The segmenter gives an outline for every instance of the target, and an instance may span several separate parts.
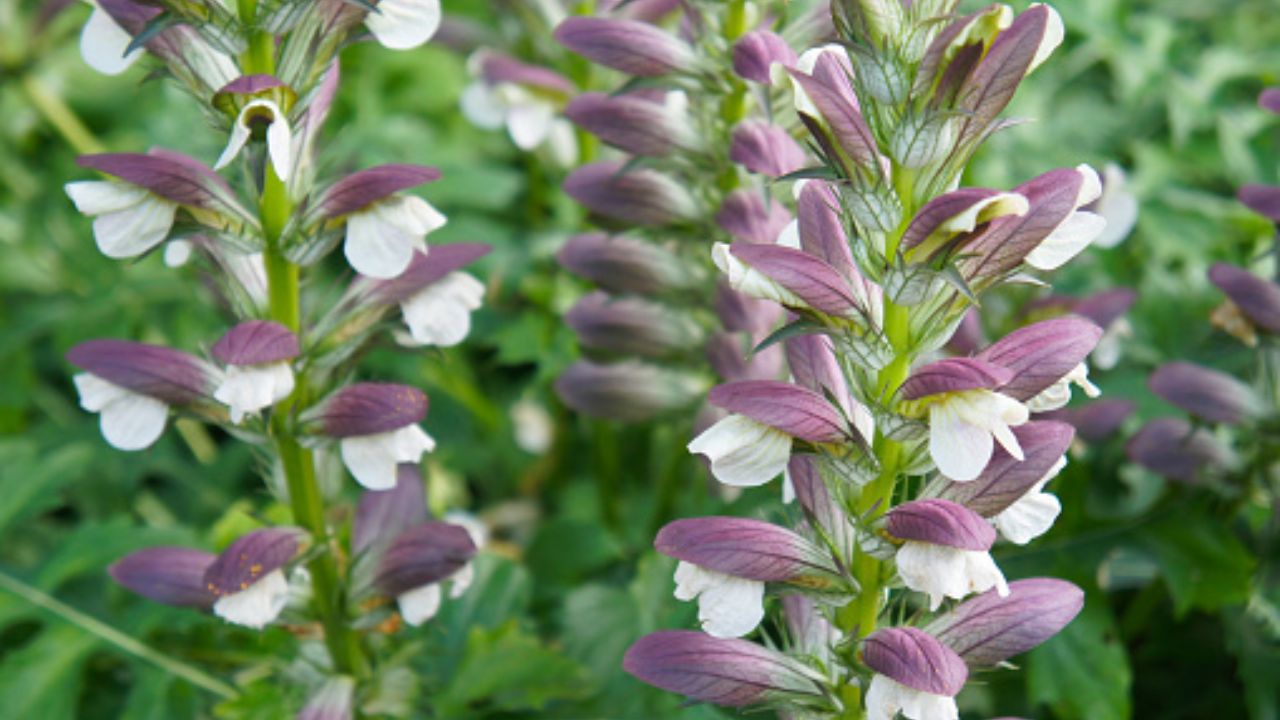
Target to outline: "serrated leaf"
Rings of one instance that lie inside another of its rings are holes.
[[[1243,603],[1248,599],[1256,561],[1246,548],[1232,533],[1228,526],[1208,515],[1203,509],[1199,512],[1181,513],[1145,527],[1140,535],[1143,544],[1155,559],[1173,599],[1176,613],[1182,615],[1192,608],[1214,611],[1228,605]]]

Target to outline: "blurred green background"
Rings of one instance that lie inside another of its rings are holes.
[[[155,256],[124,265],[101,256],[61,185],[88,175],[73,163],[78,151],[175,147],[210,162],[221,148],[184,95],[137,69],[117,78],[98,77],[81,62],[75,40],[89,7],[78,2],[45,24],[39,2],[0,0],[0,579],[0,718],[89,718],[286,717],[299,701],[271,676],[298,671],[285,629],[256,634],[137,599],[109,583],[104,567],[134,548],[175,542],[219,548],[254,520],[281,514],[258,479],[259,460],[243,444],[186,424],[144,453],[116,453],[100,440],[96,418],[79,410],[63,353],[80,340],[107,335],[205,349],[225,328],[226,316],[191,268],[170,270]],[[450,218],[432,242],[481,241],[497,248],[477,269],[490,288],[470,339],[460,348],[418,354],[380,346],[367,363],[370,376],[420,385],[432,396],[426,428],[440,443],[426,465],[434,508],[468,508],[498,529],[475,587],[415,637],[416,698],[430,697],[438,717],[704,718],[725,716],[643,686],[620,671],[620,655],[637,636],[659,628],[692,626],[692,608],[671,598],[673,563],[650,550],[653,531],[668,518],[698,514],[781,515],[774,486],[728,502],[718,498],[684,448],[687,428],[612,426],[575,417],[556,402],[548,384],[578,353],[559,317],[584,288],[557,268],[552,254],[581,224],[580,212],[557,190],[562,171],[518,154],[504,135],[473,129],[458,112],[458,95],[468,81],[464,54],[435,44],[406,54],[357,45],[344,54],[342,91],[326,136],[329,168],[351,169],[394,160],[438,165],[446,177],[422,193]],[[1035,120],[1003,133],[985,148],[970,181],[1004,188],[1057,165],[1117,163],[1126,169],[1142,210],[1135,233],[1115,249],[1090,251],[1058,277],[1057,288],[1076,295],[1122,285],[1139,291],[1131,338],[1118,368],[1094,376],[1107,395],[1137,401],[1139,420],[1174,412],[1147,392],[1144,377],[1161,362],[1182,356],[1229,370],[1249,367],[1249,352],[1207,323],[1217,298],[1203,275],[1215,259],[1247,264],[1269,248],[1271,228],[1232,199],[1241,183],[1280,181],[1280,122],[1254,105],[1261,87],[1280,82],[1280,9],[1274,0],[1078,0],[1058,5],[1069,30],[1065,47],[1024,85],[1010,113]],[[1025,672],[979,676],[961,699],[967,718],[1013,715],[1040,718],[1280,718],[1280,595],[1273,572],[1279,550],[1260,533],[1271,509],[1169,484],[1126,464],[1121,435],[1074,458],[1054,486],[1067,509],[1055,530],[1030,547],[1005,550],[997,558],[1010,578],[1054,573],[1088,589],[1087,609],[1063,635],[1022,659]],[[245,696],[218,705],[210,695],[49,606],[48,595],[170,656],[232,678]],[[508,50],[535,59],[546,48],[512,32],[519,2],[446,2],[446,11],[464,14]],[[556,430],[548,450],[535,455],[516,444],[512,406],[544,410]],[[676,496],[658,503],[657,477],[670,478]]]

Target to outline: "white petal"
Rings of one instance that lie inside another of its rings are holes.
[[[1103,193],[1096,207],[1096,212],[1104,217],[1107,224],[1103,232],[1094,240],[1094,244],[1103,248],[1114,247],[1127,237],[1132,231],[1138,219],[1139,211],[1138,199],[1128,188],[1125,173],[1120,167],[1114,164],[1108,164],[1104,171],[1106,180],[1103,189]]]
[[[794,219],[785,225],[779,233],[775,241],[777,245],[794,249],[801,249],[801,244],[798,227],[798,220]]]
[[[727,278],[732,288],[751,297],[773,301],[791,307],[809,307],[799,297],[748,265],[732,254],[727,243],[714,243],[712,250],[712,259],[716,266]]]
[[[480,307],[485,291],[484,285],[467,273],[455,271],[425,288],[401,303],[402,312],[414,343],[419,346],[430,345],[445,347],[456,345],[468,335],[471,323],[470,312]]]
[[[549,136],[556,109],[549,103],[535,100],[527,103],[522,103],[511,108],[506,119],[508,131],[515,145],[522,150],[531,150],[541,144]]]
[[[549,450],[554,439],[555,426],[550,414],[540,405],[530,400],[521,399],[511,407],[510,416],[513,425],[516,445],[526,452],[539,455]]]
[[[795,500],[796,496],[795,487],[788,468],[784,470],[782,486],[782,500],[784,504],[790,504]]]
[[[64,189],[75,205],[78,211],[87,216],[95,216],[105,213],[123,210],[138,204],[150,193],[141,187],[114,181],[78,181],[65,184]]]
[[[83,59],[93,69],[106,75],[117,75],[123,72],[143,54],[141,47],[125,55],[133,38],[104,10],[96,5],[84,27],[80,39],[80,48]]]
[[[129,390],[110,382],[90,373],[82,372],[72,377],[79,395],[81,408],[90,412],[99,412],[110,403],[131,394]]]
[[[247,413],[255,413],[284,399],[294,390],[294,377],[288,362],[277,362],[264,365],[246,366],[228,366],[223,381],[214,392],[214,398],[228,406],[232,423],[239,424]]]
[[[441,22],[442,14],[439,0],[378,0],[375,11],[371,12],[365,17],[365,24],[380,44],[390,49],[399,50],[411,49],[426,43],[436,32]]]
[[[506,119],[506,107],[500,103],[499,99],[484,82],[478,80],[468,85],[463,91],[460,97],[460,108],[464,116],[474,125],[482,129],[495,130],[502,127]]]
[[[461,568],[448,578],[451,586],[449,597],[455,599],[464,594],[474,581],[475,572],[473,563],[468,562]]]
[[[194,249],[192,243],[184,240],[174,240],[167,243],[164,251],[163,258],[165,265],[172,268],[182,267],[189,261]]]
[[[577,162],[579,153],[576,132],[573,125],[562,118],[557,118],[553,120],[547,143],[553,160],[561,167],[567,168],[572,166]]]
[[[277,111],[274,121],[269,125],[266,138],[268,151],[275,175],[283,181],[287,181],[291,175],[293,154],[292,139],[292,132],[287,120],[283,113]]]
[[[896,559],[898,573],[906,587],[926,594],[929,598],[931,612],[939,607],[944,597],[963,598],[969,586],[967,575],[966,551],[955,548],[918,541],[907,541],[897,550]]]
[[[1026,72],[1029,74],[1048,58],[1062,42],[1065,36],[1064,26],[1061,18],[1057,11],[1051,6],[1040,3],[1035,3],[1029,7],[1045,6],[1049,14],[1044,34],[1035,54]]]
[[[214,165],[215,170],[221,169],[228,165],[240,152],[250,139],[251,131],[238,120],[232,127],[228,143]]]
[[[289,586],[282,569],[277,569],[257,581],[241,592],[221,597],[214,603],[213,610],[215,614],[232,623],[255,629],[261,629],[277,618],[285,606],[289,592]]]
[[[100,429],[107,442],[118,449],[128,451],[141,450],[153,444],[163,432],[168,414],[168,406],[158,399],[130,392],[123,396],[110,402],[100,412]]]
[[[1103,190],[1102,180],[1096,170],[1087,164],[1081,164],[1076,167],[1077,172],[1082,176],[1082,183],[1076,201],[1076,209],[1094,202],[1101,197]]]
[[[997,194],[974,203],[959,214],[948,219],[939,226],[938,232],[948,235],[970,232],[979,224],[1002,216],[1024,216],[1029,209],[1029,202],[1026,197],[1017,193],[1005,192]]]
[[[437,613],[441,604],[442,596],[440,585],[436,582],[401,593],[397,598],[397,604],[401,615],[405,622],[412,626],[418,626],[430,619]]]
[[[893,720],[900,711],[903,716],[912,720],[958,720],[959,715],[957,705],[953,697],[923,692],[903,685],[885,675],[875,674],[871,680],[866,695],[867,720]]]
[[[756,628],[764,617],[763,598],[765,586],[763,582],[745,579],[713,571],[682,561],[677,566],[675,595],[678,599],[690,600],[697,596],[699,604],[699,620],[705,632],[715,637],[740,637],[749,633]]]
[[[349,262],[356,271],[367,276],[382,279],[395,277],[403,273],[410,263],[415,249],[425,249],[424,235],[446,224],[446,218],[427,202],[415,196],[393,196],[348,216],[344,252]]]
[[[1001,597],[1008,596],[1009,590],[1005,579],[989,552],[977,551],[963,551],[965,558],[965,569],[968,593],[981,593],[995,587]]]
[[[103,254],[114,259],[131,258],[141,255],[164,241],[172,228],[177,208],[176,204],[148,193],[140,202],[131,207],[99,215],[92,221],[96,245]]]
[[[946,400],[933,406],[930,411],[930,431],[929,446],[930,454],[941,473],[952,481],[967,482],[976,478],[990,459],[994,445],[990,432],[983,428],[966,421]]]
[[[780,431],[739,414],[731,414],[712,425],[687,445],[691,453],[704,455],[710,460],[712,473],[719,481],[728,485],[743,487],[762,485],[782,473],[790,458],[792,439]]]
[[[1050,493],[1030,492],[993,518],[992,522],[1003,537],[1016,544],[1024,545],[1048,531],[1061,511],[1061,504],[1057,497]]]
[[[414,424],[396,430],[377,434],[344,438],[340,442],[340,453],[344,463],[355,479],[363,486],[372,490],[384,490],[394,488],[396,481],[396,464],[403,462],[417,462],[423,453],[434,449],[434,442],[418,425]]]
[[[1033,250],[1026,256],[1025,262],[1035,268],[1042,270],[1052,270],[1060,267],[1086,248],[1105,230],[1106,220],[1100,215],[1087,211],[1076,211],[1069,216],[1056,228]]]

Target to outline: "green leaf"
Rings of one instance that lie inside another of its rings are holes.
[[[25,647],[7,656],[4,662],[0,664],[0,698],[4,698],[4,716],[15,718],[38,718],[42,720],[73,720],[76,716],[76,701],[80,693],[82,667],[97,644],[97,638],[68,625],[57,624],[49,627]]]
[[[1028,692],[1033,701],[1050,705],[1058,716],[1066,718],[1087,718],[1091,720],[1125,720],[1131,716],[1130,688],[1132,683],[1132,673],[1125,647],[1115,639],[1114,621],[1103,597],[1089,596],[1081,614],[1058,635],[1029,654],[1027,660]]]
[[[1181,616],[1193,607],[1212,611],[1228,605],[1241,603],[1248,599],[1255,559],[1233,534],[1226,524],[1207,514],[1207,509],[1201,508],[1194,512],[1180,513],[1146,527],[1141,534],[1142,542],[1157,562],[1173,599],[1176,613]]]
[[[0,442],[0,464],[5,470],[0,477],[0,531],[4,530],[9,524],[47,508],[57,505],[61,500],[57,492],[60,487],[85,473],[93,461],[93,449],[85,444],[72,444],[38,453],[35,444],[25,441],[13,440]]]
[[[528,565],[540,583],[551,584],[567,583],[581,578],[591,572],[608,566],[620,559],[622,550],[616,539],[604,528],[592,522],[568,519],[556,519],[542,525],[530,546],[527,557]]]
[[[439,717],[461,717],[471,715],[471,711],[480,705],[501,711],[542,710],[552,701],[578,698],[590,693],[589,676],[580,665],[544,645],[534,637],[520,630],[517,621],[513,620],[496,629],[473,628],[470,633],[463,662],[447,689],[435,698],[435,709]]]

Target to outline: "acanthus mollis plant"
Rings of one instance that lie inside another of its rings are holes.
[[[555,38],[564,46],[596,66],[597,87],[602,71],[622,79],[608,92],[584,92],[571,99],[563,112],[580,130],[603,143],[605,156],[576,168],[565,181],[564,189],[596,219],[599,230],[570,237],[559,252],[560,265],[598,287],[578,300],[566,316],[587,356],[570,367],[557,380],[558,395],[571,407],[590,416],[635,422],[688,410],[697,404],[711,379],[780,378],[784,362],[780,347],[751,352],[782,320],[782,310],[742,293],[727,280],[712,282],[714,267],[706,252],[710,239],[752,244],[796,243],[808,229],[803,208],[798,227],[793,218],[796,201],[773,182],[812,163],[798,139],[794,117],[777,111],[789,103],[790,89],[781,68],[798,62],[796,49],[831,35],[829,15],[823,3],[685,2],[660,23],[608,14],[568,17],[556,27]],[[819,203],[810,203],[808,226],[830,222]]]
[[[118,583],[158,602],[204,610],[245,628],[286,625],[297,633],[317,671],[294,695],[310,698],[300,717],[354,718],[365,705],[394,713],[409,711],[403,697],[385,697],[387,672],[414,682],[395,632],[402,624],[419,625],[436,614],[444,595],[464,591],[478,542],[464,527],[428,519],[417,463],[436,443],[423,429],[429,398],[415,386],[355,380],[361,350],[387,330],[405,347],[450,346],[463,341],[486,291],[464,267],[489,252],[481,243],[429,246],[425,238],[447,218],[411,190],[441,178],[435,168],[408,164],[381,165],[334,178],[316,177],[320,132],[339,83],[339,50],[369,36],[391,49],[409,49],[428,41],[440,22],[437,0],[217,2],[99,0],[82,36],[85,57],[97,68],[116,73],[144,51],[191,96],[227,141],[214,165],[168,149],[83,156],[79,163],[104,178],[68,183],[67,194],[91,221],[97,247],[109,257],[128,259],[163,250],[166,262],[178,266],[197,253],[235,318],[225,333],[197,352],[119,339],[89,339],[68,351],[83,408],[100,415],[103,436],[114,448],[139,452],[157,441],[173,413],[219,426],[260,452],[267,488],[293,511],[290,526],[254,529],[217,554],[194,548],[151,548],[122,558],[110,571]],[[334,498],[318,482],[318,460],[334,455],[365,492],[348,533]],[[335,288],[318,267],[339,247],[355,278]]]
[[[1039,3],[1018,14],[1000,4],[961,16],[954,1],[838,0],[831,5],[840,41],[778,63],[793,87],[794,104],[819,165],[793,175],[800,207],[799,242],[764,238],[715,245],[711,255],[733,290],[784,309],[788,322],[773,336],[785,349],[792,380],[746,379],[718,385],[707,399],[727,415],[689,443],[723,484],[757,487],[783,477],[784,496],[795,496],[801,511],[792,527],[756,520],[711,516],[678,520],[658,533],[656,549],[678,560],[676,597],[697,602],[702,633],[660,633],[641,639],[626,653],[625,669],[651,684],[697,699],[731,706],[770,705],[786,717],[957,719],[957,696],[973,673],[996,667],[1054,635],[1081,610],[1083,591],[1053,577],[1008,581],[990,553],[996,542],[1028,543],[1049,529],[1062,507],[1048,485],[1063,466],[1076,432],[1071,425],[1045,416],[1069,404],[1073,385],[1095,396],[1086,361],[1105,331],[1083,315],[1069,312],[1020,327],[989,344],[980,340],[949,356],[943,350],[989,291],[1011,284],[1036,283],[1088,246],[1104,229],[1105,219],[1088,208],[1102,193],[1100,177],[1088,166],[1053,169],[1009,190],[960,186],[965,168],[984,139],[1012,123],[999,117],[1019,85],[1060,44],[1065,30],[1056,11]],[[776,620],[767,648],[741,639],[766,622],[772,606]],[[806,202],[823,211],[805,217]]]

